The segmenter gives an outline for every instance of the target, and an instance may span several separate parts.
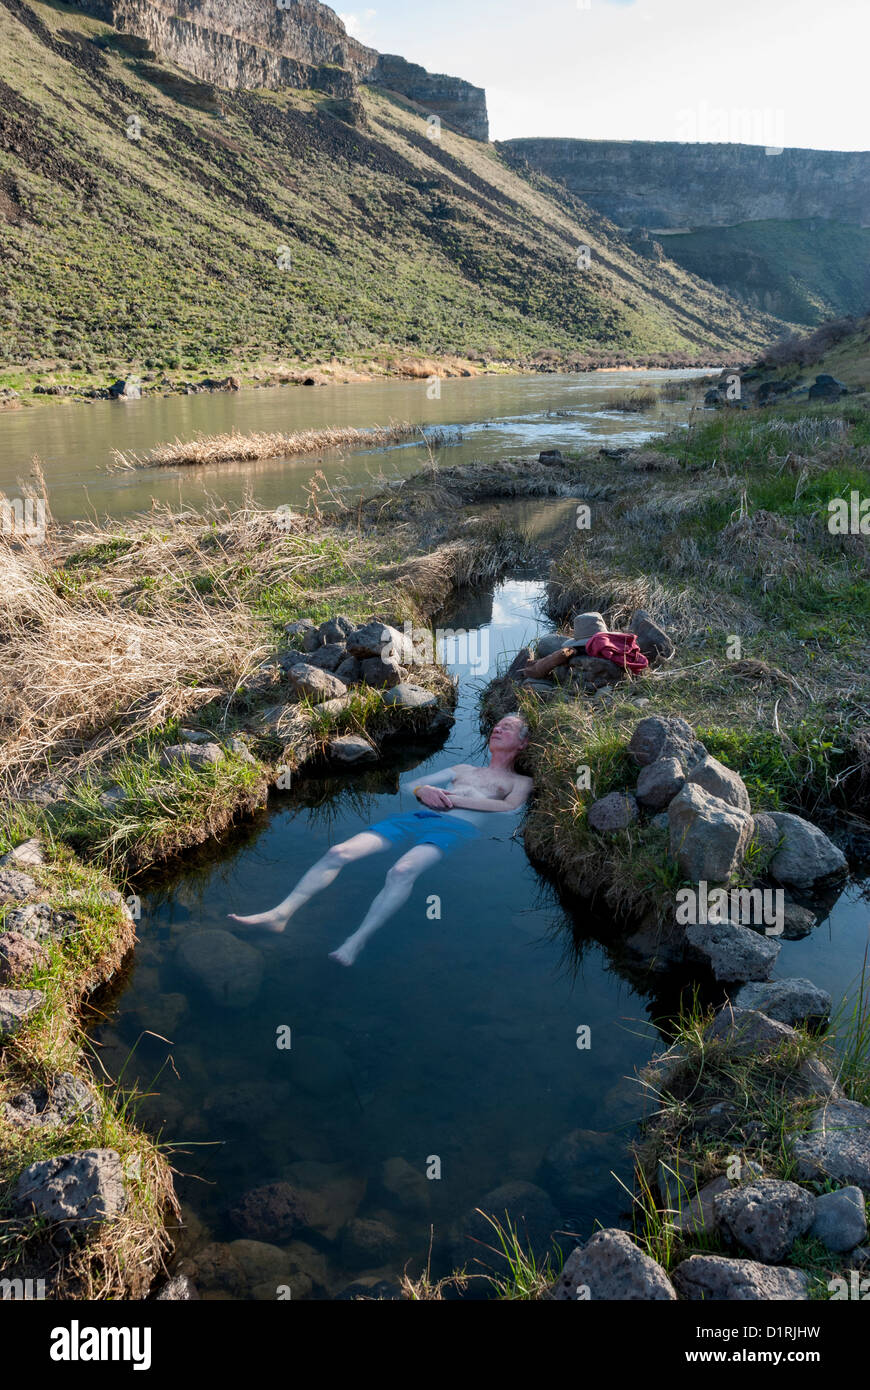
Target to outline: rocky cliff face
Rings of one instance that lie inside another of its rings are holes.
[[[769,156],[763,147],[734,144],[695,144],[545,139],[522,139],[502,143],[499,148],[514,164],[524,161],[540,172],[566,183],[572,193],[622,227],[669,229],[723,226],[758,221],[818,218],[860,226],[870,224],[870,154],[790,149]]]
[[[394,90],[474,139],[489,139],[485,91],[459,79],[430,74],[423,68],[391,55],[381,55],[350,37],[337,13],[316,0],[196,0],[75,0],[79,7],[148,42],[158,56],[182,67],[204,81],[229,89],[296,87],[323,90],[349,98],[358,82],[375,83]]]

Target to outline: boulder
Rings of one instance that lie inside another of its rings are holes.
[[[402,669],[395,657],[371,657],[361,660],[361,679],[367,685],[376,689],[393,688],[401,683],[403,674]]]
[[[47,903],[36,903],[22,906],[7,913],[4,925],[5,931],[19,934],[30,940],[44,943],[53,940],[61,940],[73,934],[78,929],[78,918],[72,910],[55,910]]]
[[[20,1175],[13,1193],[13,1206],[20,1215],[37,1217],[62,1228],[61,1237],[86,1230],[121,1215],[126,1208],[127,1200],[121,1157],[116,1151],[91,1149],[35,1162]]]
[[[39,866],[44,864],[45,860],[41,844],[38,838],[32,837],[20,843],[0,857],[0,868],[19,868],[23,866]]]
[[[251,1241],[287,1240],[298,1230],[306,1226],[308,1219],[307,1211],[302,1194],[288,1182],[276,1182],[252,1189],[246,1193],[236,1205],[232,1207],[229,1214],[231,1223]]]
[[[689,782],[700,786],[712,796],[745,812],[750,812],[750,798],[743,779],[736,773],[708,754],[693,767],[688,776]]]
[[[573,621],[573,636],[575,640],[585,642],[598,633],[608,631],[607,625],[602,615],[594,611],[577,614]]]
[[[679,717],[646,716],[637,725],[628,746],[629,753],[640,766],[646,766],[663,757],[677,757],[688,770],[706,754],[705,746],[696,740],[694,731],[686,721]]]
[[[727,1004],[717,1014],[708,1032],[709,1040],[726,1042],[740,1055],[756,1052],[761,1055],[775,1051],[784,1044],[796,1041],[797,1035],[794,1029],[787,1025],[771,1019],[759,1011],[736,1009]]]
[[[288,1166],[285,1175],[300,1195],[307,1217],[307,1226],[328,1241],[335,1241],[344,1226],[355,1217],[366,1191],[366,1180],[340,1164],[327,1164],[314,1161],[299,1161]]]
[[[676,1231],[688,1235],[712,1234],[715,1228],[714,1199],[731,1189],[731,1183],[727,1177],[720,1175],[693,1193],[686,1185],[673,1174],[667,1174],[663,1193],[669,1225]],[[663,1187],[663,1180],[660,1175],[659,1186]]]
[[[327,645],[332,644],[341,644],[343,647],[350,633],[354,631],[356,625],[348,618],[338,614],[334,619],[328,620],[321,624],[318,629],[318,634],[322,643]]]
[[[808,399],[829,400],[837,400],[842,396],[848,394],[848,387],[830,374],[818,374],[808,392]]]
[[[848,1186],[835,1191],[824,1193],[816,1198],[814,1221],[809,1234],[826,1245],[828,1249],[837,1252],[847,1252],[862,1244],[867,1235],[866,1207],[864,1194],[858,1186]]]
[[[287,680],[298,696],[307,698],[317,704],[346,694],[346,685],[334,675],[305,662],[296,664],[287,674]]]
[[[414,657],[413,638],[389,625],[374,620],[347,633],[346,644],[348,652],[362,660],[377,657],[384,659],[391,657],[401,664],[413,663]]]
[[[383,1220],[355,1217],[345,1226],[341,1238],[341,1255],[343,1264],[350,1269],[372,1269],[382,1267],[399,1254],[401,1247],[401,1241],[395,1229]]]
[[[405,1158],[397,1156],[385,1161],[380,1172],[379,1182],[384,1197],[389,1204],[408,1214],[419,1217],[425,1217],[429,1210],[431,1198],[430,1181],[423,1172],[412,1166]]]
[[[187,974],[221,1007],[239,1009],[248,1007],[258,995],[263,977],[263,958],[260,951],[246,941],[242,941],[227,931],[210,929],[191,932],[183,938],[177,952],[178,961]]]
[[[751,1260],[726,1258],[712,1255],[694,1255],[677,1266],[672,1275],[674,1287],[681,1298],[691,1301],[758,1301],[809,1300],[808,1277],[803,1271],[775,1267]]]
[[[831,996],[808,980],[801,978],[786,978],[763,983],[745,984],[734,998],[734,1005],[739,1009],[759,1010],[768,1017],[791,1026],[804,1025],[822,1022],[828,1018],[832,1004]]]
[[[587,813],[588,822],[593,829],[602,832],[611,832],[625,829],[638,820],[638,807],[635,798],[627,793],[613,792],[591,804]]]
[[[741,864],[751,838],[753,824],[751,815],[712,796],[701,787],[689,781],[670,803],[668,810],[671,855],[676,859],[685,877],[695,883],[703,881],[714,884],[726,883]]]
[[[562,465],[564,461],[561,451],[557,449],[540,451],[538,460],[540,464],[550,465]]]
[[[809,1130],[795,1138],[793,1146],[798,1178],[806,1181],[826,1177],[842,1184],[858,1186],[866,1196],[870,1194],[870,1109],[857,1102],[845,1099],[837,1099],[829,1102],[813,1113]]]
[[[319,629],[312,622],[311,625],[304,628],[301,634],[303,651],[308,654],[316,652],[322,644],[322,640]]]
[[[764,981],[768,979],[781,948],[780,942],[741,925],[726,921],[689,925],[686,929],[686,941],[689,955],[706,963],[718,981],[728,983],[747,981]]]
[[[38,891],[38,885],[30,875],[13,868],[1,868],[0,873],[0,905],[17,902],[35,895]]]
[[[336,673],[339,667],[348,659],[348,655],[343,644],[335,643],[328,643],[319,647],[310,657],[308,665],[320,670]]]
[[[336,668],[334,673],[338,679],[349,685],[360,682],[362,678],[362,667],[358,658],[346,654],[344,658]]]
[[[0,936],[0,984],[11,982],[29,975],[38,967],[44,967],[50,958],[44,946],[19,931],[4,931]]]
[[[110,397],[115,399],[134,400],[141,399],[141,383],[139,377],[131,377],[126,379],[118,379],[108,388]]]
[[[307,632],[316,632],[317,628],[312,619],[306,617],[286,624],[284,628],[285,635],[288,637],[304,637]]]
[[[573,639],[568,638],[565,634],[557,633],[545,634],[538,639],[536,647],[536,660],[552,655],[569,645],[574,646]]]
[[[69,1072],[63,1072],[54,1077],[49,1088],[35,1084],[19,1092],[1,1107],[7,1122],[20,1129],[52,1129],[81,1119],[93,1121],[99,1118],[100,1110],[98,1099],[86,1083]]]
[[[347,734],[332,739],[327,746],[327,754],[332,760],[345,765],[358,765],[378,761],[378,751],[368,739],[361,735]]]
[[[660,758],[642,768],[638,778],[636,793],[637,801],[646,809],[658,811],[667,806],[680,791],[686,781],[682,763],[677,758],[671,756]]]
[[[159,1291],[154,1295],[155,1301],[194,1301],[199,1300],[199,1294],[194,1283],[188,1275],[180,1274],[175,1274],[163,1284]]]
[[[159,766],[163,769],[169,769],[180,764],[186,764],[197,771],[222,762],[225,756],[223,748],[217,742],[208,742],[203,744],[182,743],[165,747],[159,759]]]
[[[12,989],[2,988],[0,992],[0,1040],[15,1033],[26,1021],[41,1009],[45,1001],[44,991],[37,989]]]
[[[795,1183],[776,1179],[761,1178],[744,1184],[714,1198],[714,1214],[717,1227],[727,1239],[741,1246],[753,1258],[767,1264],[776,1264],[787,1257],[796,1239],[806,1234],[815,1218],[815,1198]]]
[[[832,876],[844,873],[848,867],[845,856],[820,829],[802,818],[789,813],[773,812],[768,817],[774,824],[782,842],[769,866],[769,873],[773,879],[787,887],[807,891],[816,883]]]
[[[645,610],[638,610],[633,615],[628,630],[636,635],[641,652],[652,662],[657,660],[670,658],[675,652],[674,643],[661,627],[656,624]]]
[[[593,686],[600,687],[606,684],[612,684],[626,679],[626,672],[624,668],[602,657],[593,657],[579,654],[569,659],[569,666],[574,679],[581,680]]]
[[[809,935],[818,923],[817,915],[809,909],[804,907],[790,899],[785,899],[783,906],[783,925],[782,940],[794,940],[801,939]]]
[[[613,1140],[611,1135],[590,1130],[576,1129],[568,1133],[548,1147],[537,1175],[540,1185],[548,1191],[562,1213],[568,1213],[582,1206],[599,1191],[600,1172],[603,1165],[610,1166]]]
[[[404,681],[385,690],[383,694],[383,702],[388,705],[395,705],[405,708],[437,708],[438,702],[436,695],[422,687]]]
[[[561,1219],[548,1194],[541,1188],[525,1181],[510,1181],[486,1194],[476,1208],[467,1212],[455,1232],[452,1249],[453,1262],[457,1268],[483,1265],[500,1270],[504,1268],[504,1260],[492,1250],[498,1248],[498,1236],[487,1216],[499,1223],[506,1231],[506,1221],[516,1230],[519,1242],[526,1251],[530,1251],[538,1262],[542,1262],[551,1251],[551,1239],[558,1230]]]
[[[579,1296],[594,1301],[676,1301],[674,1288],[664,1269],[640,1249],[626,1232],[616,1229],[605,1229],[595,1233],[585,1246],[576,1248],[568,1258],[559,1277],[551,1287],[551,1297],[559,1301],[576,1301]]]

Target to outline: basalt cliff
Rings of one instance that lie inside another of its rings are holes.
[[[479,140],[488,140],[488,122],[485,91],[461,79],[433,73],[396,55],[382,55],[351,37],[337,13],[315,0],[181,0],[75,0],[79,8],[144,41],[158,58],[177,64],[201,80],[229,90],[293,88],[328,92],[341,97],[352,97],[359,83],[383,86],[417,104],[462,133]]]

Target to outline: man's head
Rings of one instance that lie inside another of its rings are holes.
[[[491,753],[509,754],[516,757],[525,749],[529,741],[529,729],[524,719],[518,714],[512,714],[504,717],[494,726],[489,739],[489,748]]]

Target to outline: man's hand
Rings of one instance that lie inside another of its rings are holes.
[[[448,810],[453,808],[453,803],[450,797],[443,789],[428,785],[424,785],[416,788],[416,794],[419,801],[430,809],[441,810]]]

